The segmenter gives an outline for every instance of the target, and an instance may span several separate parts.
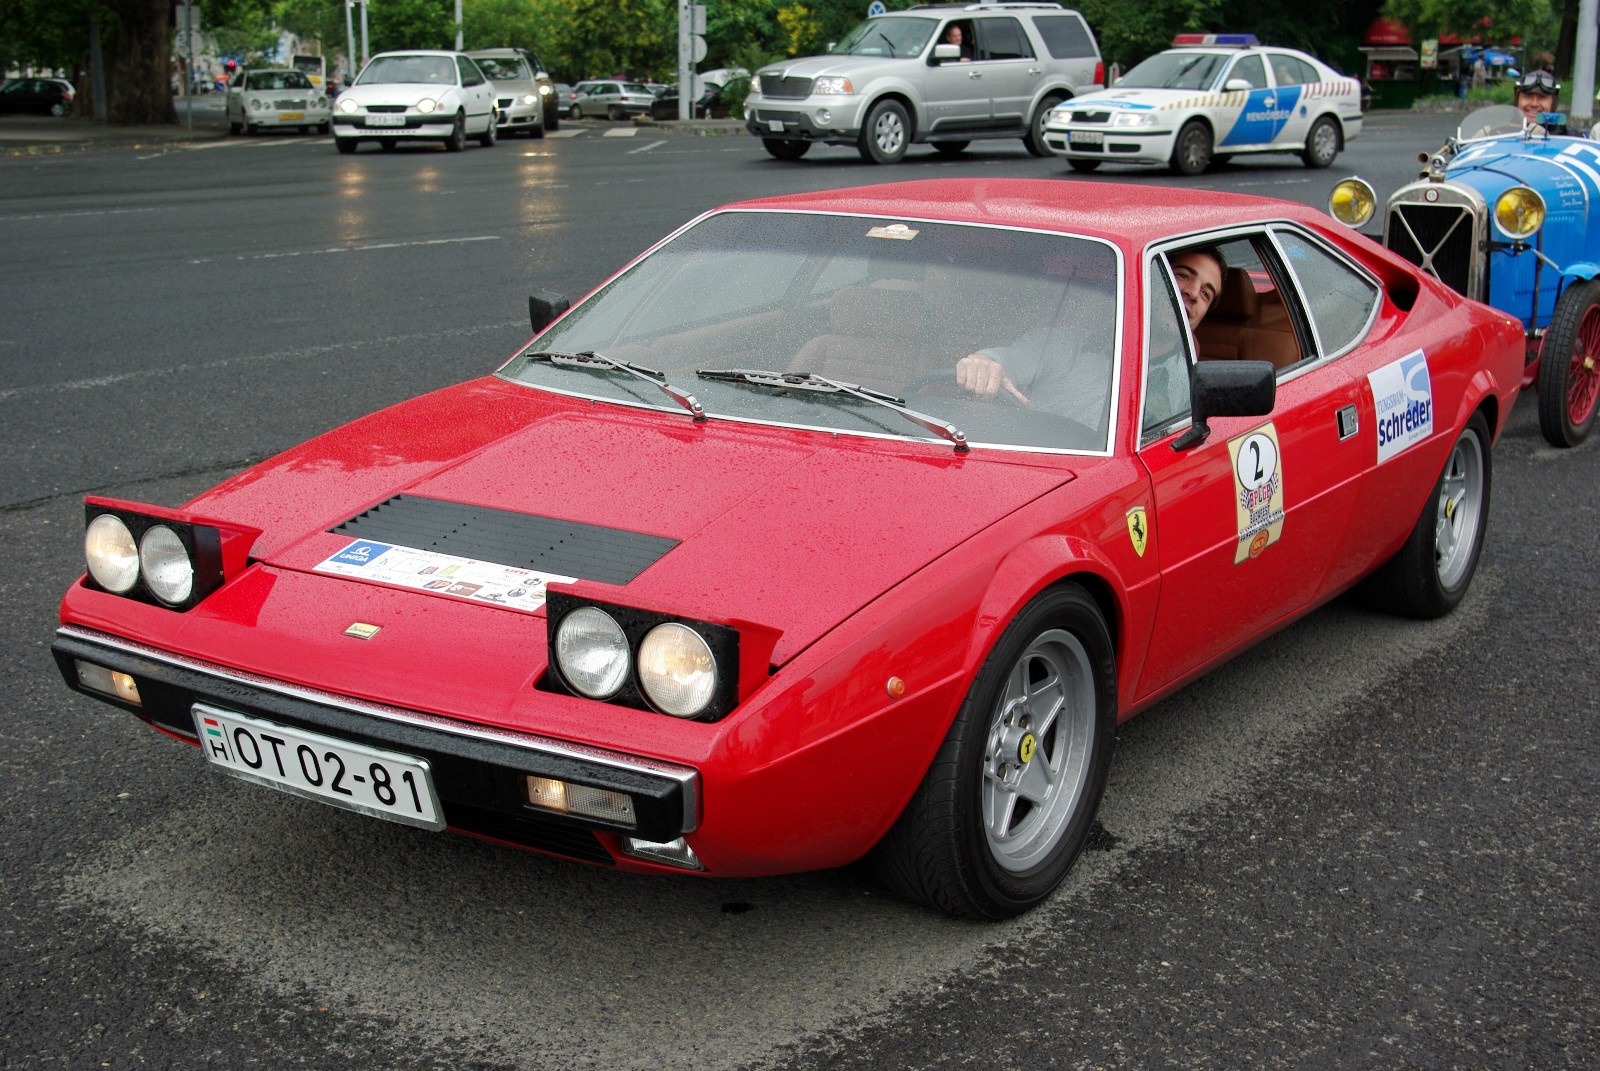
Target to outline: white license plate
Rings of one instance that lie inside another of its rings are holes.
[[[1099,146],[1103,144],[1104,136],[1102,132],[1071,131],[1068,136],[1070,144]]]
[[[427,760],[345,741],[198,703],[191,709],[204,758],[223,772],[293,794],[384,819],[436,830],[446,828]]]
[[[366,125],[370,127],[403,127],[405,123],[405,116],[401,114],[375,114],[366,116]]]
[[[294,121],[304,119],[304,112],[280,112],[278,116],[280,121]]]
[[[776,119],[768,120],[771,131],[782,132],[785,127],[784,121]]]

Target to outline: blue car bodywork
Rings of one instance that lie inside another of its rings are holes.
[[[1600,385],[1600,231],[1600,141],[1556,133],[1561,116],[1544,116],[1550,125],[1527,124],[1518,109],[1496,105],[1469,114],[1443,149],[1419,159],[1427,166],[1419,180],[1394,192],[1386,202],[1382,243],[1392,251],[1427,270],[1455,290],[1521,319],[1529,340],[1526,384],[1538,384],[1541,430],[1552,444],[1571,447],[1586,438],[1594,424]]]

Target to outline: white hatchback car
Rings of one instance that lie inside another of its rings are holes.
[[[322,133],[328,132],[331,118],[330,102],[324,93],[315,87],[304,72],[294,69],[257,69],[240,71],[229,84],[224,98],[230,133],[252,135],[264,128],[294,127],[308,133],[315,129]]]
[[[1167,164],[1180,174],[1196,175],[1236,154],[1297,153],[1309,168],[1326,168],[1362,127],[1359,80],[1342,75],[1307,54],[1286,48],[1261,47],[1253,35],[1183,34],[1174,39],[1175,47],[1151,56],[1128,71],[1112,88],[1080,96],[1055,109],[1044,121],[1046,147],[1066,158],[1074,171],[1090,172],[1103,163]]]
[[[496,144],[497,132],[494,86],[472,59],[465,54],[449,51],[418,50],[386,53],[372,57],[351,86],[339,94],[331,119],[338,152],[353,153],[362,140],[372,140],[388,151],[402,140],[440,140],[449,151],[461,151],[470,135],[487,148]]]

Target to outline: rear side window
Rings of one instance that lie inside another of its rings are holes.
[[[1081,58],[1098,59],[1098,50],[1085,24],[1080,18],[1070,15],[1035,16],[1033,22],[1049,54],[1055,59],[1068,59]]]
[[[977,46],[976,58],[980,60],[991,60],[1033,58],[1033,50],[1019,22],[1013,18],[990,18],[976,20]]]
[[[1364,335],[1376,312],[1380,299],[1379,286],[1302,236],[1286,231],[1278,231],[1276,237],[1305,297],[1324,355],[1336,355],[1351,347]]]

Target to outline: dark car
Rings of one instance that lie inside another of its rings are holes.
[[[0,88],[0,113],[34,113],[60,117],[69,114],[76,95],[75,90],[71,83],[63,79],[53,78],[20,78],[7,81]]]
[[[692,118],[698,119],[713,118],[727,118],[730,114],[730,108],[723,95],[722,87],[714,83],[703,82],[703,91],[694,102]],[[678,84],[668,86],[652,103],[650,112],[652,119],[660,121],[680,118]]]

